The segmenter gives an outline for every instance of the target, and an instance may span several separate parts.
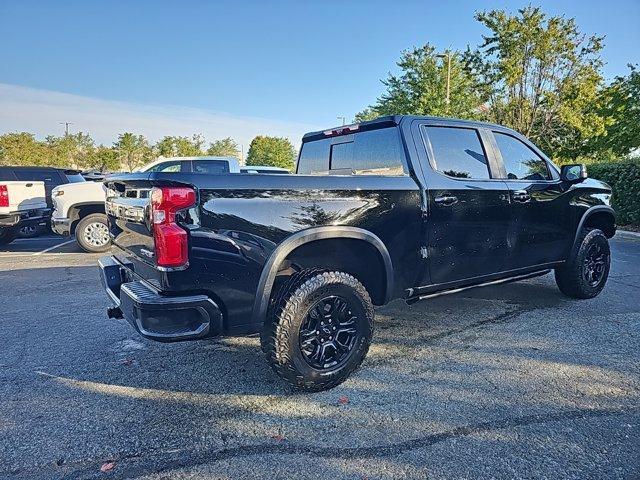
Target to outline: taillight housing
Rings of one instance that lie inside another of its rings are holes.
[[[9,207],[9,197],[8,186],[6,185],[0,185],[0,207]]]
[[[176,223],[176,214],[180,211],[194,206],[196,202],[195,189],[188,187],[153,187],[151,194],[151,217],[154,237],[156,266],[163,268],[178,268],[188,266],[188,236],[186,231]]]

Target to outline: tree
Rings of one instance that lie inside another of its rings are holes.
[[[79,132],[75,134],[68,134],[60,137],[54,136],[46,136],[45,141],[50,153],[48,164],[64,168],[85,168],[88,160],[94,148],[94,143],[90,135]]]
[[[451,51],[445,52],[445,59],[438,58],[434,46],[426,45],[402,52],[401,57],[397,64],[400,70],[398,75],[389,73],[388,77],[382,82],[386,89],[375,103],[356,115],[355,121],[369,120],[383,115],[404,114],[447,116],[462,118],[477,118],[480,114],[479,106],[483,103],[476,89],[475,79],[465,64],[466,57],[458,52]],[[448,63],[448,55],[451,55],[450,84],[450,102],[447,106],[446,94]]]
[[[640,72],[635,65],[629,65],[630,69],[629,75],[624,77],[616,77],[612,83],[605,89],[602,95],[604,102],[598,112],[607,119],[604,135],[594,138],[588,147],[592,156],[611,156],[615,157],[626,156],[640,148]]]
[[[191,138],[183,136],[166,136],[155,145],[155,149],[158,156],[168,157],[185,156],[200,156],[204,154],[203,149],[205,141],[203,136],[195,133]]]
[[[101,172],[116,171],[120,169],[120,163],[118,153],[118,151],[113,148],[101,145],[93,149],[87,157],[84,168],[93,170],[97,170]]]
[[[113,144],[118,156],[118,161],[130,171],[132,171],[148,162],[152,156],[152,150],[144,136],[135,134],[126,132],[118,136],[118,141]]]
[[[33,134],[24,132],[18,133],[10,133],[0,136],[0,165],[47,165],[49,161],[49,150],[43,143],[36,140]]]
[[[211,143],[206,153],[212,156],[224,156],[231,157],[240,158],[240,152],[237,144],[232,138],[229,137],[218,140],[216,140]]]
[[[252,141],[248,150],[246,163],[248,166],[257,165],[272,166],[284,168],[292,170],[294,166],[296,154],[293,146],[289,140],[285,138],[265,136],[256,136]]]
[[[466,52],[466,62],[478,77],[482,92],[487,98],[487,118],[491,121],[511,127],[527,136],[549,154],[558,157],[570,157],[580,154],[589,139],[604,133],[605,119],[597,111],[600,88],[602,84],[600,52],[603,46],[602,37],[585,35],[580,32],[573,17],[569,19],[559,16],[547,17],[539,8],[530,6],[519,10],[517,15],[510,15],[502,10],[476,13],[476,18],[490,30],[490,35],[483,36],[484,41],[476,51]]]

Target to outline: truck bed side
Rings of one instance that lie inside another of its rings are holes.
[[[323,244],[354,257],[366,258],[366,246],[360,247],[356,239],[341,234],[342,227],[370,233],[371,238],[377,238],[388,253],[392,269],[394,292],[387,292],[388,297],[400,296],[402,287],[411,284],[418,273],[419,260],[420,222],[420,190],[412,177],[315,175],[252,175],[212,175],[155,173],[112,177],[106,181],[111,191],[108,195],[107,206],[114,242],[121,252],[119,256],[123,262],[131,262],[137,274],[168,296],[188,292],[206,293],[223,306],[227,331],[252,331],[255,326],[256,291],[261,296],[260,281],[266,266],[272,267],[274,251],[301,232],[330,229],[336,242]],[[189,267],[175,271],[161,271],[155,268],[152,256],[154,245],[149,222],[148,198],[142,192],[151,186],[188,185],[197,189],[197,206],[181,217],[181,224],[189,234]],[[371,276],[377,275],[372,264]],[[313,250],[322,255],[322,248]]]

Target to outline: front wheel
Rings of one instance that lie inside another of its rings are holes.
[[[341,383],[360,366],[368,351],[373,333],[374,312],[372,302],[364,286],[352,276],[343,272],[320,272],[313,270],[296,273],[293,283],[288,281],[271,312],[261,339],[262,347],[271,366],[278,375],[296,388],[309,391],[318,391],[330,389]]]
[[[108,251],[110,247],[110,240],[106,214],[96,213],[85,217],[80,221],[76,227],[75,232],[76,239],[81,248],[87,252],[92,253],[96,253]]]
[[[555,276],[556,282],[561,292],[572,298],[585,299],[594,298],[602,291],[606,283],[610,269],[611,255],[608,239],[600,229],[584,229],[580,234],[573,251],[565,264],[555,269]]]

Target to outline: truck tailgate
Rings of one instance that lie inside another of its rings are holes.
[[[8,205],[0,207],[0,214],[7,214],[13,212],[17,212],[38,209],[43,209],[47,207],[45,196],[45,189],[44,182],[40,181],[0,181],[0,185],[6,186],[6,191],[9,200]]]
[[[107,193],[105,208],[109,221],[110,232],[115,245],[128,254],[132,255],[137,259],[153,266],[154,239],[152,231],[149,193],[151,188],[138,185],[121,184],[115,185],[117,189],[110,187]]]

